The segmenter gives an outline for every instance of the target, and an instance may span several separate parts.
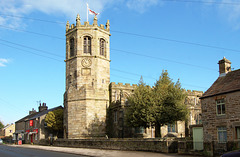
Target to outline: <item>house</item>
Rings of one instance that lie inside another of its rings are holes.
[[[219,76],[209,89],[205,92],[201,98],[202,110],[203,135],[204,145],[205,149],[209,149],[209,147],[213,148],[213,152],[226,151],[230,150],[234,148],[240,148],[240,87],[240,69],[231,71],[231,62],[224,57],[223,59],[218,62],[219,66]]]
[[[34,109],[28,113],[31,113],[27,116],[15,122],[16,126],[16,136],[13,138],[16,140],[23,140],[24,143],[40,143],[38,142],[42,139],[46,139],[50,136],[51,132],[46,128],[45,118],[48,113],[48,112],[53,111],[59,109],[64,109],[62,108],[64,107],[60,106],[50,109],[49,110],[45,103],[40,103],[39,110],[37,113]]]
[[[11,123],[12,124],[8,124],[3,128],[1,129],[2,135],[0,136],[6,137],[10,137],[11,136],[12,138],[14,131],[15,133],[15,124]]]

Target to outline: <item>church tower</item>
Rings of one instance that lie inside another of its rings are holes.
[[[66,28],[66,90],[64,96],[64,138],[73,139],[92,138],[105,136],[105,128],[106,110],[109,105],[109,95],[110,73],[110,53],[109,48],[110,26],[109,21],[107,21],[106,25],[98,25],[97,18],[95,15],[92,26],[87,21],[82,25],[80,21],[80,17],[78,13],[76,20],[76,25],[72,24],[71,27],[67,21]]]

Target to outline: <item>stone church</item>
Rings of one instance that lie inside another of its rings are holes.
[[[123,137],[134,137],[137,135],[144,137],[154,138],[153,128],[143,130],[140,128],[129,128],[124,125],[124,114],[127,104],[127,98],[134,90],[137,85],[134,85],[110,82],[110,24],[108,20],[105,25],[102,24],[98,25],[97,17],[95,16],[91,25],[88,21],[81,24],[79,13],[76,19],[76,24],[66,24],[66,79],[66,90],[64,94],[64,138],[71,139],[79,139],[105,137],[106,135],[106,122],[107,112],[110,105],[112,110],[110,119],[112,119],[112,137],[122,138]],[[188,97],[186,103],[190,110],[189,122],[179,122],[161,128],[163,136],[172,131],[177,136],[185,136],[185,133],[190,124],[197,124],[200,122],[201,108],[199,98],[203,93],[200,91],[185,91],[188,92]]]

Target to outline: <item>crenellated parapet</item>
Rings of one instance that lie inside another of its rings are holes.
[[[191,90],[184,90],[186,91],[188,96],[196,96],[201,97],[203,95],[203,91]]]
[[[110,88],[126,89],[135,89],[137,86],[137,84],[133,84],[131,85],[128,83],[122,84],[124,83],[119,83],[111,82],[110,84]]]
[[[78,14],[76,18],[76,24],[71,24],[70,26],[69,21],[67,21],[66,28],[66,33],[68,33],[75,30],[76,29],[81,27],[82,29],[83,27],[86,28],[90,29],[99,30],[97,29],[105,31],[110,32],[110,23],[108,19],[105,25],[105,28],[103,24],[98,25],[98,20],[96,16],[95,16],[93,20],[93,24],[91,26],[88,21],[84,22],[83,26],[81,23],[80,15]]]

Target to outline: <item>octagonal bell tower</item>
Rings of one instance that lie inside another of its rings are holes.
[[[76,25],[72,24],[71,27],[67,21],[66,28],[66,90],[64,96],[64,138],[73,139],[92,138],[105,136],[105,128],[106,110],[109,104],[109,94],[110,72],[110,53],[109,48],[110,26],[109,21],[107,21],[106,25],[98,25],[96,15],[91,26],[87,21],[82,25],[80,21],[80,17],[78,14],[76,20]]]

